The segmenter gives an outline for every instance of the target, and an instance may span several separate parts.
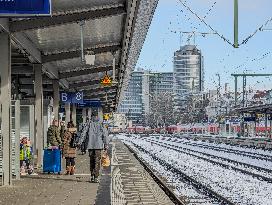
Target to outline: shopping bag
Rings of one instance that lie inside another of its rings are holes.
[[[102,155],[102,166],[105,167],[109,167],[110,165],[110,159],[108,154],[105,150]]]

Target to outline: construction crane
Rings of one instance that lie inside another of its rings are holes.
[[[233,76],[235,80],[235,107],[237,104],[237,95],[238,97],[237,90],[237,78],[239,77],[243,77],[243,98],[242,102],[243,104],[243,108],[245,105],[245,101],[246,85],[246,77],[263,77],[272,76],[272,74],[254,74],[244,73],[242,74],[231,74],[231,76]]]

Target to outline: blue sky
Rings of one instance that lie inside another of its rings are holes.
[[[196,36],[196,46],[201,49],[204,57],[205,75],[205,89],[213,89],[217,82],[216,72],[221,74],[222,84],[228,83],[231,88],[234,86],[234,81],[230,74],[233,73],[242,73],[245,69],[249,72],[262,73],[272,73],[272,30],[259,32],[246,44],[237,49],[232,48],[231,46],[215,35],[209,35],[203,38],[202,36]],[[176,0],[160,0],[139,59],[137,67],[158,71],[173,71],[173,65],[172,60],[174,51],[178,50],[180,46],[180,34],[172,31],[193,31],[193,27],[196,27],[198,32],[212,32],[202,23]],[[182,0],[193,10],[200,16],[204,17],[207,12],[216,1],[215,5],[205,20],[209,24],[233,43],[233,0]],[[240,43],[266,21],[272,17],[272,0],[239,0],[239,41]],[[272,78],[261,77],[259,78],[248,78],[248,86],[258,89],[272,89]],[[253,59],[260,59],[263,54],[270,52],[264,59],[254,61]],[[186,44],[187,35],[183,35],[182,40],[182,44]],[[272,23],[269,23],[267,27],[272,29]],[[242,79],[240,79],[240,87],[242,83]]]

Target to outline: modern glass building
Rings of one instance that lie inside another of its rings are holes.
[[[128,119],[128,120],[132,120],[133,124],[144,124],[145,120],[145,116],[149,113],[150,99],[160,93],[164,93],[166,92],[173,93],[173,72],[153,72],[139,69],[136,71],[132,72],[130,82],[126,92],[125,91],[125,96],[118,110],[119,113],[125,113]]]
[[[150,76],[150,93],[154,95],[157,93],[167,93],[165,92],[173,93],[173,87],[174,83],[173,76],[173,72],[169,72],[153,73],[151,71]]]
[[[194,45],[184,45],[180,49],[174,53],[174,60],[173,58],[174,66],[174,90],[176,105],[182,104],[182,102],[189,94],[201,92],[204,88],[204,74],[203,61],[203,57],[200,50]]]
[[[133,124],[141,124],[143,121],[143,102],[142,93],[143,87],[142,89],[143,83],[143,77],[144,71],[142,70],[138,70],[140,71],[133,71],[131,75],[130,82],[126,91],[125,94],[124,98],[119,107],[118,110],[119,113],[124,113],[127,117],[128,120],[132,120]]]

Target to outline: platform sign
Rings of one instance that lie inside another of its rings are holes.
[[[78,92],[74,93],[71,93],[71,102],[75,104],[83,104],[84,100],[83,102],[83,92]]]
[[[83,92],[78,92],[74,93],[68,92],[61,92],[60,95],[60,99],[62,103],[67,103],[82,104],[84,103],[84,99]]]
[[[256,117],[244,117],[244,121],[247,122],[255,122],[256,121]]]
[[[51,16],[51,0],[0,0],[0,16],[11,17],[21,17],[40,16]]]
[[[82,104],[80,104],[80,107],[101,107],[101,101],[99,100],[86,100],[84,99]]]
[[[61,92],[60,95],[60,99],[62,103],[71,103],[71,99],[70,94],[69,92]]]

